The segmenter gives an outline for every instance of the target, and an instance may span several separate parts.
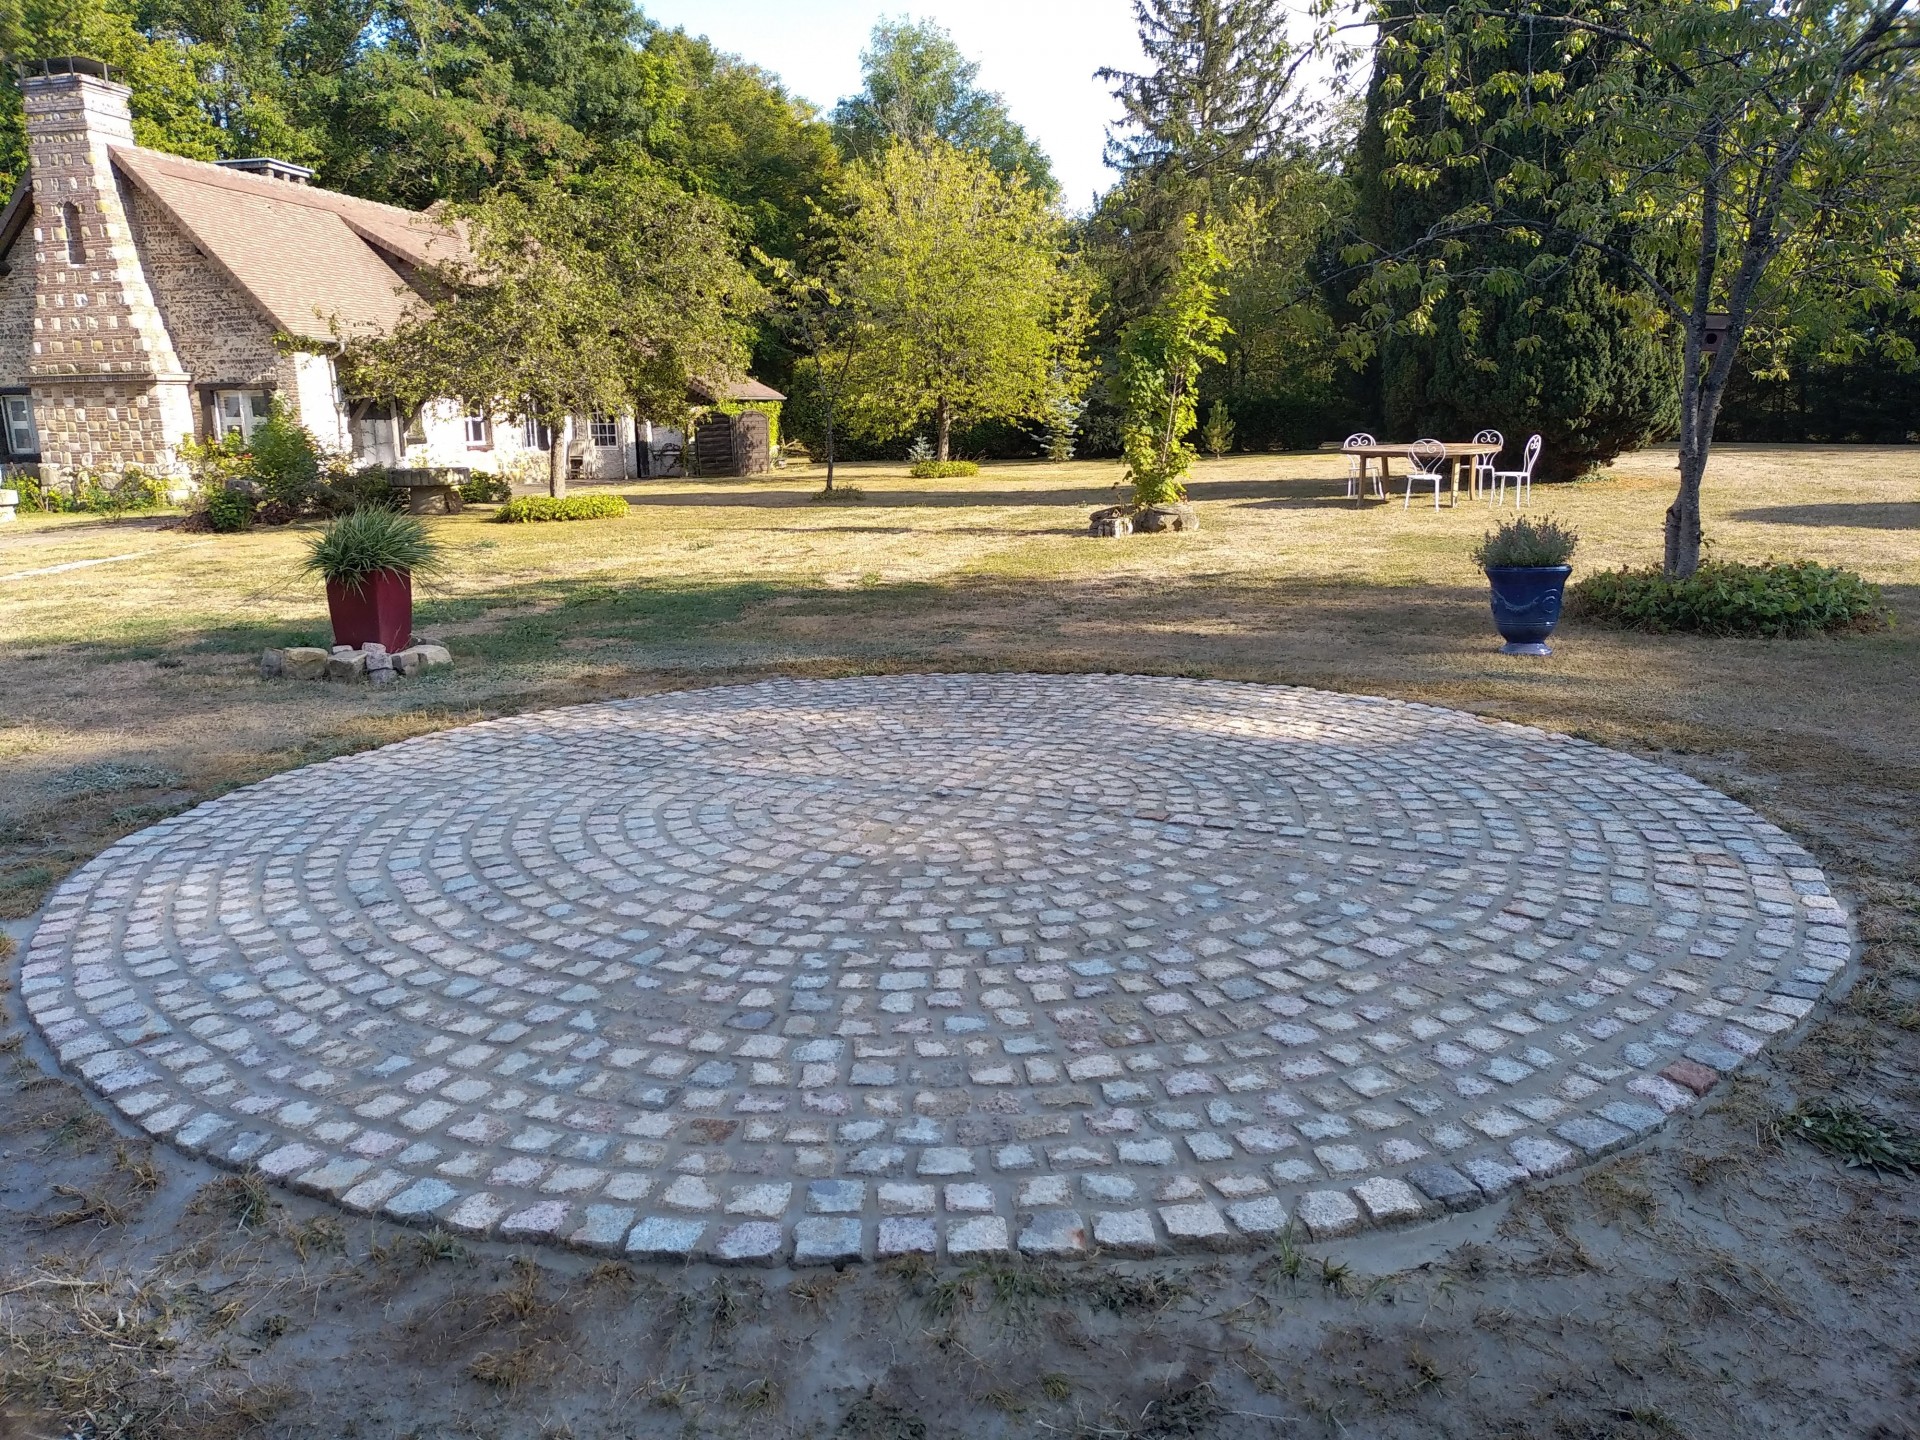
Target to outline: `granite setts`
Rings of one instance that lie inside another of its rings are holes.
[[[456,729],[278,776],[127,837],[67,880],[52,900],[21,964],[21,994],[62,1064],[155,1137],[368,1215],[649,1259],[816,1265],[895,1256],[1143,1254],[1256,1247],[1289,1226],[1322,1239],[1466,1209],[1638,1141],[1807,1014],[1850,960],[1849,922],[1808,856],[1775,826],[1681,774],[1578,741],[1425,706],[1283,688],[1129,677],[993,675],[781,681],[595,705]]]

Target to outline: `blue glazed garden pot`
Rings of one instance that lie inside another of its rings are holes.
[[[1496,628],[1506,642],[1501,653],[1545,656],[1553,653],[1545,642],[1554,630],[1561,613],[1564,588],[1572,569],[1568,565],[1544,567],[1489,567],[1486,571],[1491,586],[1491,607]]]

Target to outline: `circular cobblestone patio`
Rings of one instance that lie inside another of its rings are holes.
[[[154,1136],[366,1212],[508,1239],[548,1239],[637,1256],[818,1264],[896,1254],[1150,1252],[1253,1245],[1292,1223],[1316,1239],[1470,1207],[1648,1134],[1808,1011],[1850,956],[1846,918],[1801,847],[1744,807],[1676,772],[1567,738],[1425,706],[1294,689],[1131,677],[994,675],[775,682],[582,707],[457,729],[275,777],[125,839],[73,876],[52,900],[23,964],[21,992],[59,1059]]]

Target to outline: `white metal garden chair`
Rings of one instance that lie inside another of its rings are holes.
[[[1440,509],[1440,488],[1447,478],[1443,470],[1449,453],[1444,442],[1429,438],[1424,438],[1415,442],[1407,451],[1410,465],[1403,508],[1410,508],[1411,493],[1416,483],[1424,485],[1431,481],[1434,493],[1434,509]]]
[[[1526,497],[1530,496],[1533,472],[1542,448],[1542,437],[1536,433],[1529,438],[1525,445],[1521,469],[1509,471],[1493,470],[1489,473],[1497,490],[1495,505],[1504,504],[1504,492],[1507,482],[1512,481],[1516,494],[1516,509],[1520,508]]]
[[[1493,489],[1491,477],[1498,460],[1498,452],[1491,454],[1475,454],[1472,463],[1472,492],[1476,498],[1480,495],[1483,483],[1490,494]],[[1478,432],[1474,437],[1475,444],[1489,444],[1504,448],[1504,438],[1500,431],[1489,428]]]
[[[1349,453],[1348,498],[1359,500],[1364,481],[1367,477],[1368,456]],[[1358,432],[1347,437],[1341,448],[1350,452],[1360,447],[1370,447],[1377,443],[1373,435],[1363,432]],[[1385,499],[1384,487],[1380,474],[1372,476],[1376,498]]]

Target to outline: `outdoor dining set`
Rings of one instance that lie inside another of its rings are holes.
[[[1508,485],[1512,485],[1517,509],[1530,495],[1533,475],[1542,447],[1542,436],[1534,433],[1525,444],[1520,468],[1511,470],[1496,468],[1506,442],[1500,432],[1489,429],[1478,432],[1470,442],[1445,442],[1425,437],[1408,444],[1381,443],[1368,433],[1351,434],[1339,447],[1349,458],[1348,499],[1360,500],[1370,480],[1376,497],[1385,501],[1391,456],[1406,455],[1409,465],[1402,508],[1409,508],[1414,488],[1432,487],[1436,511],[1439,507],[1442,484],[1449,485],[1452,504],[1457,504],[1463,469],[1466,473],[1472,495],[1478,498],[1484,489],[1495,505],[1503,504]],[[1369,467],[1377,459],[1377,474]]]

